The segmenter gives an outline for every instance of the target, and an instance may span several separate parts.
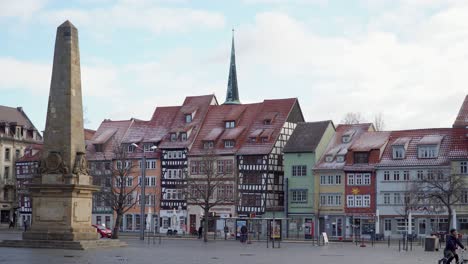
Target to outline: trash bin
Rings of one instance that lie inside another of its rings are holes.
[[[438,244],[439,242],[437,237],[431,236],[425,238],[425,251],[436,251],[438,248]]]

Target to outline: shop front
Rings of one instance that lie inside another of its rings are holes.
[[[288,222],[287,236],[288,238],[303,239],[313,239],[315,232],[315,217],[312,215],[297,215],[289,214],[287,222]]]

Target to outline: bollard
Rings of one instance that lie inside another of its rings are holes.
[[[401,251],[401,240],[399,240],[399,251]]]
[[[411,237],[410,244],[410,251],[412,251],[413,245],[413,240]]]
[[[161,244],[161,235],[159,235],[159,244]]]
[[[390,248],[390,236],[388,236],[388,248]]]

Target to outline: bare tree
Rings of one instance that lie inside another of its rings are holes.
[[[409,181],[405,183],[405,188],[403,192],[403,197],[400,197],[400,201],[402,205],[400,206],[395,207],[395,212],[403,218],[408,226],[409,222],[409,217],[410,213],[411,213],[418,210],[420,206],[424,202],[421,200],[421,196],[418,189],[418,185],[414,182],[409,182]]]
[[[119,235],[119,229],[122,222],[123,216],[126,212],[136,205],[138,201],[134,192],[138,187],[138,184],[133,184],[133,179],[130,175],[131,170],[135,167],[127,158],[127,152],[125,146],[114,142],[112,157],[111,159],[116,163],[111,165],[112,175],[111,187],[106,191],[101,191],[100,194],[105,203],[109,205],[116,214],[116,219],[112,235],[112,239],[118,239]]]
[[[448,214],[448,222],[447,233],[452,225],[452,217],[454,208],[459,205],[462,200],[463,193],[466,191],[464,178],[460,175],[456,174],[451,174],[443,170],[434,170],[428,172],[427,176],[419,180],[418,184],[419,192],[424,194],[424,197],[436,205],[445,209]]]
[[[385,128],[385,123],[384,118],[382,113],[379,113],[374,116],[374,123],[376,131],[383,131]]]
[[[359,124],[365,121],[363,117],[360,112],[348,112],[343,118],[341,121],[342,124]]]
[[[200,160],[194,160],[194,162],[199,162],[198,171],[197,175],[191,175],[187,177],[187,187],[184,193],[188,203],[200,206],[204,213],[203,228],[203,236],[204,242],[208,242],[208,223],[211,217],[210,213],[210,209],[218,205],[225,204],[235,204],[234,192],[235,188],[235,181],[232,175],[233,165],[230,171],[225,168],[221,168],[218,164],[219,158],[211,152],[207,152]]]

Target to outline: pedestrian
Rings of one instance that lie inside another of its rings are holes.
[[[463,249],[465,249],[465,248],[459,240],[458,237],[457,230],[455,229],[451,229],[446,241],[446,246],[444,250],[444,255],[447,260],[445,263],[450,264],[453,259],[457,261],[454,263],[458,263],[459,258],[457,253],[456,252],[457,247],[459,246]]]
[[[198,230],[198,239],[201,239],[202,237],[203,232],[203,228],[201,224]]]
[[[13,220],[10,219],[9,222],[9,229],[12,228],[14,228],[14,224]]]
[[[241,243],[243,243],[247,241],[247,233],[248,231],[246,226],[244,225],[242,226],[240,232],[241,230]]]
[[[26,219],[24,219],[23,224],[24,232],[26,232],[28,228],[28,223]]]

